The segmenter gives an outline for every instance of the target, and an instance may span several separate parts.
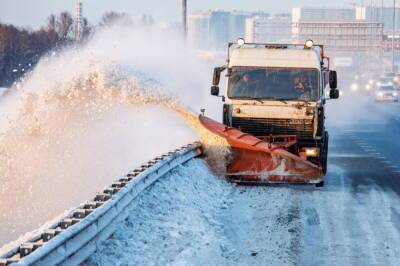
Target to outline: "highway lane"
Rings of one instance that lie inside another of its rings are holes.
[[[366,153],[357,140],[350,137],[349,130],[361,130],[384,134],[379,127],[364,125],[349,129],[336,129],[331,131],[331,146],[329,168],[324,188],[318,189],[308,186],[293,186],[249,188],[239,187],[232,194],[231,217],[223,221],[228,229],[226,235],[236,252],[233,262],[247,265],[257,263],[267,264],[294,265],[396,265],[400,259],[400,209],[399,202],[400,174],[386,164],[385,159],[379,159],[373,154]]]

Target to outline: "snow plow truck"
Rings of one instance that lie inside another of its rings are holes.
[[[226,168],[226,177],[231,181],[239,183],[288,183],[324,185],[324,176],[327,170],[329,135],[325,128],[325,104],[328,99],[337,99],[339,95],[336,71],[329,70],[329,58],[325,56],[323,45],[315,45],[310,39],[303,44],[272,44],[246,43],[242,38],[235,43],[228,43],[228,56],[226,65],[214,68],[213,83],[211,89],[211,95],[222,97],[223,105],[223,124],[217,122],[203,115],[198,116],[202,125],[213,133],[223,138],[229,143],[232,157]],[[224,95],[220,95],[219,85],[222,73],[225,73],[227,87]],[[329,98],[325,94],[325,90],[329,90]]]

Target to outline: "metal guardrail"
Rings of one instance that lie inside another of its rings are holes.
[[[0,255],[0,266],[13,265],[78,265],[96,251],[98,245],[112,234],[120,223],[128,217],[129,213],[129,208],[137,196],[148,187],[171,170],[195,157],[199,156],[201,153],[200,143],[196,142],[185,146],[181,148],[158,157],[139,167],[115,182],[100,193],[96,195],[94,199],[81,205],[59,221],[26,242],[16,246],[4,254]]]

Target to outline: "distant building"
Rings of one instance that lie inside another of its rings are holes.
[[[346,9],[332,8],[318,8],[302,7],[292,8],[292,21],[295,23],[301,21],[350,21],[355,20],[355,10],[350,8]]]
[[[373,6],[360,6],[356,7],[356,19],[359,20],[363,20],[369,22],[380,22],[384,24],[384,29],[385,31],[392,30],[393,28],[393,7],[382,7],[384,8]],[[400,27],[400,8],[396,8],[396,17],[395,24],[397,29],[399,29]]]
[[[377,18],[378,14],[375,10],[359,9],[355,8],[349,9],[341,9],[303,8],[293,8],[292,13],[292,28],[293,42],[299,43],[303,43],[308,39],[312,39],[314,43],[324,45],[325,50],[332,59],[345,59],[352,63],[352,67],[372,71],[376,71],[381,65],[383,42],[383,25]]]
[[[193,48],[201,48],[205,49],[209,48],[220,49],[225,49],[228,42],[231,41],[235,41],[236,39],[245,37],[246,33],[246,18],[250,16],[250,13],[238,11],[229,12],[225,11],[217,10],[215,11],[210,11],[206,12],[198,11],[190,14],[188,18],[188,39]]]
[[[236,11],[231,13],[230,17],[229,28],[229,34],[230,32],[229,41],[233,41],[239,38],[244,38],[246,33],[246,19],[249,15],[245,12],[238,12]]]
[[[217,10],[219,11],[213,11],[211,12],[210,23],[210,43],[211,47],[216,48],[224,48],[229,41],[231,36],[230,31],[230,12],[222,11]]]
[[[193,48],[201,48],[205,49],[209,48],[210,38],[209,40],[210,32],[210,20],[211,16],[210,12],[200,12],[194,13],[189,15],[188,20],[188,40]]]
[[[263,17],[257,16],[247,18],[246,23],[246,34],[245,36],[246,42],[259,43],[286,43],[291,42],[292,36],[292,26],[291,19],[290,15],[282,15],[278,16]]]
[[[302,21],[293,25],[293,29],[296,34],[298,42],[302,43],[308,39],[312,39],[316,43],[325,45],[329,49],[339,51],[339,50],[348,51],[368,51],[379,48],[380,50],[382,43],[382,33],[383,25],[378,22],[348,21],[349,22],[333,21],[329,22],[319,21]]]
[[[292,33],[297,42],[303,42],[308,39],[312,39],[316,43],[323,44],[330,49],[346,51],[367,51],[370,49],[381,48],[383,35],[383,24],[379,22],[379,15],[374,8],[356,8],[352,9],[334,9],[330,8],[326,9],[318,8],[293,8],[292,13]]]

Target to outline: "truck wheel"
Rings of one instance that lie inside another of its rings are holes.
[[[327,172],[328,155],[329,141],[329,135],[326,131],[324,141],[322,147],[321,160],[321,164],[324,176]]]

